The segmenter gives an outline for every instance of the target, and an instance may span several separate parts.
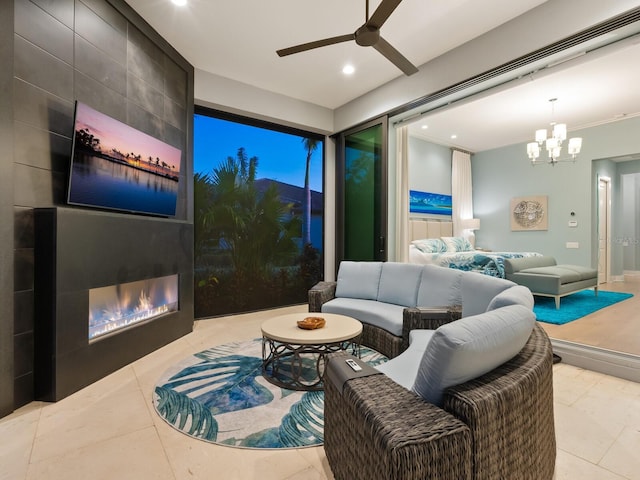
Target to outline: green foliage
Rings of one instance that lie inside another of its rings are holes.
[[[289,216],[290,205],[283,204],[280,200],[276,187],[272,185],[262,193],[256,189],[255,182],[258,163],[258,157],[248,158],[244,148],[239,148],[236,158],[231,157],[214,169],[211,175],[197,179],[208,183],[207,192],[208,202],[196,211],[197,223],[208,240],[197,237],[203,243],[216,246],[229,252],[234,270],[240,274],[253,276],[259,279],[264,278],[268,268],[294,256],[296,252],[295,239],[300,220]]]
[[[304,246],[302,254],[299,259],[300,269],[300,277],[302,278],[305,291],[309,289],[318,282],[318,281],[323,275],[323,268],[322,259],[318,250],[309,243]]]
[[[282,202],[276,186],[272,184],[266,190],[257,188],[258,157],[248,157],[244,148],[239,148],[236,157],[229,157],[209,174],[194,175],[195,239],[195,263],[196,277],[195,302],[196,316],[201,317],[299,303],[306,301],[306,290],[321,278],[320,258],[318,252],[309,243],[300,256],[298,243],[302,226],[300,216],[291,214],[292,205]]]

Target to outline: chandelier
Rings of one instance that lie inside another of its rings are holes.
[[[582,138],[578,137],[570,138],[568,142],[567,150],[571,158],[561,160],[560,157],[563,144],[567,138],[567,126],[563,123],[556,123],[552,121],[551,126],[550,136],[547,136],[547,129],[538,129],[535,133],[535,141],[527,144],[527,154],[533,166],[543,162],[537,160],[540,155],[543,144],[547,152],[548,158],[547,162],[553,166],[558,162],[569,161],[574,162],[581,149],[582,143]],[[552,118],[553,120],[554,108],[557,98],[553,98],[549,100],[552,108]]]

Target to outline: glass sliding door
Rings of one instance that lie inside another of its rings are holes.
[[[338,263],[343,260],[370,261],[374,260],[383,261],[387,259],[386,244],[387,216],[387,118],[385,117],[339,134],[337,158],[338,206],[337,244],[336,249]]]

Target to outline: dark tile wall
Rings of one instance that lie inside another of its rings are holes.
[[[12,409],[33,399],[34,315],[34,208],[65,206],[75,99],[176,146],[184,152],[181,173],[181,185],[176,221],[192,224],[192,161],[193,68],[161,38],[122,0],[14,0],[0,3],[0,57],[3,65],[13,65],[13,69],[0,69],[1,98],[0,103],[0,166],[12,165],[13,176],[0,175],[0,209],[1,275],[0,328],[0,415],[8,414],[6,396],[12,396]]]
[[[193,298],[193,231],[190,224],[166,219],[120,215],[61,207],[54,209],[35,209],[35,230],[36,234],[35,257],[36,305],[35,356],[36,398],[44,400],[59,400],[111,372],[191,331],[193,324],[193,310],[188,308],[188,299]],[[89,289],[175,274],[179,276],[179,311],[166,314],[150,322],[139,324],[116,335],[108,335],[89,345],[87,314],[89,310]],[[144,249],[131,248],[137,244],[144,244]],[[41,325],[48,329],[45,336]]]
[[[0,147],[0,210],[0,417],[12,412],[14,404],[14,321],[13,288],[14,273],[13,256],[14,226],[13,199],[14,193],[12,176],[6,172],[11,172],[13,165],[13,70],[7,66],[12,65],[13,53],[13,30],[14,8],[13,1],[0,2],[0,65],[4,66],[0,70]]]

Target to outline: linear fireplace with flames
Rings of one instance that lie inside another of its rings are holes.
[[[90,343],[108,336],[119,333],[122,329],[134,327],[142,323],[151,321],[158,317],[178,310],[178,275],[172,275],[163,277],[98,288],[89,289],[88,339]]]
[[[34,330],[34,397],[39,400],[57,401],[190,332],[193,328],[193,226],[189,222],[59,207],[35,209]]]

